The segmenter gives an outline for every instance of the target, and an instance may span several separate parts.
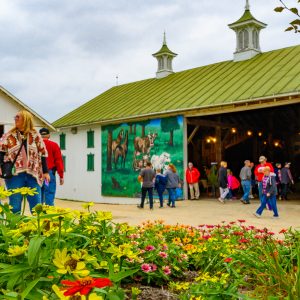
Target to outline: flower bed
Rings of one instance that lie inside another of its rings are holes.
[[[89,212],[93,203],[86,203],[82,211],[37,205],[33,216],[13,215],[7,205],[0,205],[0,299],[68,299],[72,300],[83,299],[95,300],[106,299],[116,300],[127,299],[255,299],[300,299],[300,244],[300,235],[298,231],[290,230],[281,230],[282,239],[278,239],[267,229],[260,229],[246,225],[244,220],[216,225],[203,224],[196,227],[181,225],[167,225],[161,220],[154,222],[147,221],[139,226],[131,226],[112,222],[111,212]],[[26,195],[23,189],[25,202]]]

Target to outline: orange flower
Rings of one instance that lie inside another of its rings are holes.
[[[70,296],[74,295],[79,292],[80,292],[81,295],[86,295],[95,287],[99,288],[103,288],[108,286],[112,286],[112,282],[107,278],[98,278],[87,277],[73,281],[67,280],[62,280],[61,283],[65,286],[67,290],[64,293],[65,296]]]

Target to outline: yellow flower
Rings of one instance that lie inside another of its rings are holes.
[[[170,282],[169,286],[170,286],[171,289],[176,291],[187,290],[189,289],[190,283],[188,282]]]
[[[13,193],[19,193],[23,196],[35,196],[33,195],[38,194],[37,190],[36,188],[20,187],[22,188],[13,189]]]
[[[84,209],[90,209],[88,208],[94,206],[94,202],[88,202],[81,205]]]
[[[18,256],[24,254],[25,252],[28,248],[28,246],[26,245],[20,246],[22,247],[15,245],[17,246],[13,246],[9,248],[8,249],[9,256],[14,257],[14,256]]]
[[[0,186],[0,199],[5,199],[11,195],[12,194],[11,191],[6,190],[4,187],[5,186]]]
[[[118,257],[118,258],[125,257],[129,258],[130,259],[136,259],[139,253],[140,252],[134,253],[131,249],[132,245],[128,243],[124,243],[126,244],[119,245],[119,247],[112,245],[107,250],[108,253],[112,253],[112,255]]]
[[[94,226],[91,226],[87,225],[86,228],[85,232],[86,230],[88,234],[96,234],[98,230],[98,227]]]
[[[74,258],[69,255],[67,249],[65,248],[61,251],[58,249],[55,250],[55,257],[53,261],[54,265],[58,268],[56,273],[63,274],[68,274],[66,273],[77,275],[83,277],[88,276],[90,272],[86,268],[86,267],[85,263]]]
[[[97,221],[99,222],[105,220],[111,220],[112,218],[112,214],[111,212],[97,211],[96,218]]]

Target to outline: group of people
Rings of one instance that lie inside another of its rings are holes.
[[[180,185],[180,179],[175,166],[173,164],[169,164],[165,173],[163,175],[160,169],[157,169],[155,173],[150,162],[147,161],[146,168],[142,169],[138,177],[138,181],[141,182],[141,202],[138,208],[143,209],[144,207],[145,199],[148,193],[150,209],[153,210],[153,190],[154,186],[157,191],[159,198],[160,204],[159,208],[163,208],[163,194],[166,189],[169,196],[167,205],[175,209],[176,192]]]
[[[287,161],[282,169],[281,164],[277,163],[275,168],[268,162],[266,156],[259,156],[259,164],[255,167],[253,162],[249,160],[244,160],[244,165],[241,169],[239,175],[239,179],[234,176],[231,170],[227,169],[227,161],[221,161],[219,169],[216,168],[216,163],[212,163],[215,168],[217,181],[220,195],[218,199],[221,203],[225,203],[233,198],[236,198],[236,191],[242,186],[243,194],[240,200],[244,204],[250,204],[250,199],[254,198],[254,192],[256,188],[260,201],[260,206],[254,214],[259,218],[266,207],[274,213],[273,218],[279,218],[277,207],[276,198],[279,194],[279,199],[283,199],[287,200],[287,192],[290,184],[294,183],[290,168],[290,163]],[[145,199],[148,192],[150,209],[153,209],[153,187],[157,190],[160,202],[160,208],[163,208],[163,192],[167,189],[169,195],[168,206],[175,207],[176,190],[180,185],[180,180],[174,165],[170,164],[166,172],[162,175],[161,170],[156,170],[156,174],[152,168],[151,163],[148,163],[145,169],[141,170],[138,179],[142,184],[141,197],[141,202],[138,208],[144,208]],[[195,167],[192,162],[189,162],[185,174],[187,185],[188,183],[190,200],[199,199],[200,195],[199,183],[201,174],[199,170]]]
[[[59,176],[61,186],[64,182],[64,170],[61,152],[58,144],[50,140],[50,133],[47,128],[43,128],[38,131],[34,127],[32,114],[26,110],[22,110],[15,115],[14,120],[14,127],[2,136],[0,140],[0,177],[3,177],[2,166],[8,162],[12,162],[13,174],[10,178],[5,178],[5,184],[8,189],[17,189],[22,187],[35,188],[37,193],[33,195],[28,195],[27,199],[31,210],[39,203],[44,203],[50,206],[54,205],[55,194],[56,190],[56,172]],[[14,193],[9,198],[9,203],[12,207],[13,213],[21,213],[22,195],[19,193]]]

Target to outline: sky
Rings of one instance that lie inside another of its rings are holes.
[[[162,44],[163,32],[166,31],[167,43],[170,49],[179,55],[173,61],[174,72],[232,59],[235,46],[235,33],[226,25],[239,19],[244,12],[245,0],[79,0],[0,0],[0,84],[47,120],[52,122],[108,89],[117,84],[116,75],[120,84],[155,77],[157,63],[152,54],[159,50]],[[283,31],[294,18],[289,12],[277,13],[272,10],[281,3],[277,0],[250,0],[251,11],[255,18],[269,25],[262,31],[260,40],[262,52],[300,44],[300,34]],[[286,4],[295,4],[298,0],[286,0]]]

